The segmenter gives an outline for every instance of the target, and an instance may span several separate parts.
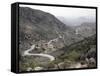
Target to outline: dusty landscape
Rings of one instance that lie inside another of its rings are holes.
[[[89,68],[96,67],[96,23],[92,21],[80,21],[77,26],[72,26],[72,24],[68,23],[67,25],[67,21],[63,20],[63,21],[53,15],[49,13],[45,12],[41,10],[34,9],[29,7],[20,7],[19,10],[19,57],[20,55],[19,65],[20,71],[31,71],[50,70],[64,69],[81,68]],[[71,21],[74,23],[76,22]],[[83,20],[83,18],[81,19]]]

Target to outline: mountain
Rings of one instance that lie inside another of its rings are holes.
[[[27,49],[28,47],[29,46],[36,43],[41,40],[48,41],[50,40],[58,37],[58,33],[62,33],[67,30],[69,30],[69,27],[68,27],[60,21],[54,16],[49,13],[41,11],[41,10],[32,9],[28,7],[20,7],[19,12],[20,12],[19,15],[20,22],[19,20],[19,25],[20,31],[19,29],[20,35],[20,43],[22,47],[24,46],[25,49],[25,44]]]
[[[92,36],[92,35],[96,34],[96,23],[92,22],[85,22],[79,25],[80,26],[75,26],[74,29],[76,33],[76,34],[80,35],[84,37]]]
[[[70,26],[78,26],[82,24],[83,23],[88,23],[86,22],[91,23],[91,22],[94,23],[96,22],[94,17],[91,17],[85,16],[72,18],[66,17],[57,16],[57,18],[65,24],[66,24]]]
[[[67,58],[67,61],[71,61],[73,63],[74,62],[78,62],[82,63],[87,64],[88,67],[92,67],[90,66],[95,67],[96,65],[96,35],[95,34],[91,36],[86,38],[85,39],[78,42],[74,43],[69,46],[65,46],[64,48],[60,49],[61,50],[65,51],[60,57],[59,55],[59,60],[60,58],[63,59],[65,61]]]
[[[47,42],[51,41],[50,40],[62,37],[60,40],[62,41],[62,43],[60,42],[57,43],[58,46],[58,44],[64,46],[64,45],[68,45],[79,40],[81,40],[84,38],[76,36],[74,32],[71,27],[68,26],[63,23],[53,15],[51,14],[40,10],[34,9],[27,7],[20,7],[19,10],[19,28],[20,28],[19,30],[20,34],[19,32],[19,37],[20,49],[21,51],[26,49],[30,47],[32,44],[36,44],[42,41]]]
[[[94,47],[95,49],[96,47],[95,48],[96,44],[96,34],[93,35],[89,37],[87,37],[82,40],[72,44],[68,46],[66,46],[63,48],[61,49],[63,50],[67,50],[65,51],[67,55],[69,52],[76,51],[78,54],[78,52],[82,54],[84,54],[85,53],[86,55],[89,50],[87,49],[90,49]],[[92,56],[95,57],[97,56]],[[95,52],[96,52],[96,51],[95,50]],[[80,54],[80,56],[81,56],[81,55]]]
[[[36,44],[41,47],[40,49],[34,50],[33,49],[34,54],[36,52],[43,52],[42,48],[43,50],[44,49],[48,50],[47,52],[48,54],[50,49],[44,44],[50,43],[49,42],[51,41],[50,47],[53,46],[53,48],[54,46],[53,51],[55,47],[55,50],[56,50],[61,48],[65,46],[66,45],[68,46],[72,44],[73,43],[80,41],[87,37],[91,36],[96,33],[95,29],[96,31],[95,23],[93,23],[85,22],[78,26],[75,26],[71,27],[66,24],[66,25],[63,23],[57,18],[53,15],[51,14],[40,10],[34,9],[27,7],[20,7],[19,12],[19,29],[20,27],[19,32],[20,37],[19,35],[19,41],[20,45],[19,43],[20,48],[19,49],[22,54],[26,49],[30,48],[31,45]],[[76,34],[76,30],[78,30],[78,34]],[[58,56],[58,53],[56,51],[55,56],[57,54]],[[63,52],[60,52],[59,54],[61,53]],[[42,47],[43,46],[45,47]]]
[[[68,27],[60,21],[54,16],[48,13],[44,12],[40,10],[33,9],[26,7],[20,7],[20,17],[19,15],[20,19],[20,23],[18,24],[20,24],[20,28],[22,28],[21,31],[23,32],[25,30],[28,34],[29,33],[33,31],[38,34],[46,32],[50,34],[51,34],[51,36],[43,36],[39,35],[43,38],[45,38],[46,37],[52,39],[52,37],[51,37],[53,33],[54,35],[55,31],[66,31],[64,30],[68,29]],[[24,30],[22,29],[24,28]],[[52,30],[54,31],[51,31]]]

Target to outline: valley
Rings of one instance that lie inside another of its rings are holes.
[[[27,7],[20,7],[19,12],[19,19],[20,17],[19,24],[19,57],[19,65],[20,71],[30,71],[49,70],[65,69],[82,68],[89,68],[96,67],[96,24],[93,22],[84,22],[77,26],[69,26],[69,23],[67,26],[67,23],[65,24],[59,19],[55,16],[47,12],[45,12],[41,10],[34,9]]]

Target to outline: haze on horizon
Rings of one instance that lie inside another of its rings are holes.
[[[96,16],[96,9],[80,8],[72,7],[60,7],[50,6],[46,6],[32,5],[21,5],[21,4],[18,6],[23,7],[29,7],[33,9],[41,10],[45,12],[51,13],[52,14],[62,21],[64,20],[64,22],[67,20],[69,20],[70,23],[70,20],[76,22],[73,20],[80,19],[87,19],[87,21],[95,22]],[[76,24],[77,26],[77,23]]]

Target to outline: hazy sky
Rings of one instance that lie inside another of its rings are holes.
[[[70,18],[68,17],[72,18],[76,18],[86,16],[95,18],[95,16],[96,10],[94,9],[78,8],[74,8],[66,7],[60,7],[48,6],[44,6],[30,5],[20,5],[20,7],[30,7],[34,9],[38,9],[43,11],[48,12],[56,16],[61,16],[67,18],[65,17]]]

